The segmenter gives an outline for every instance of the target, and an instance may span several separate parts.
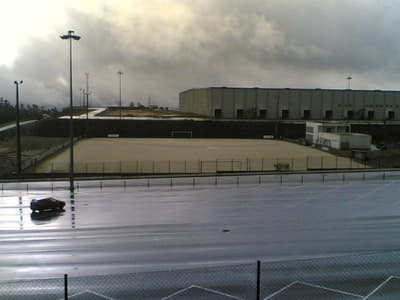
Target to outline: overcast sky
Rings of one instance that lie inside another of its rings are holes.
[[[177,108],[179,92],[194,87],[216,86],[314,88],[345,88],[347,84],[346,77],[352,75],[351,88],[356,89],[399,89],[400,77],[400,1],[390,0],[153,0],[22,0],[16,1],[0,0],[0,31],[1,35],[0,58],[0,95],[14,102],[15,98],[14,80],[23,80],[21,102],[65,107],[69,102],[68,42],[60,39],[59,35],[66,33],[70,28],[83,38],[73,44],[74,78],[74,91],[76,103],[80,100],[80,89],[85,87],[85,72],[90,73],[90,88],[95,104],[116,105],[119,99],[118,78],[117,71],[122,70],[122,98],[124,103],[137,102],[147,104],[150,96],[152,104]]]

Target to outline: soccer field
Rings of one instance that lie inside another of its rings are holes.
[[[346,158],[336,156],[313,148],[282,141],[254,139],[176,139],[170,138],[166,139],[136,138],[92,138],[79,141],[74,148],[74,155],[76,172],[102,173],[113,172],[156,173],[196,173],[226,171],[238,171],[273,170],[279,168],[290,170],[350,168],[356,168],[358,164]],[[68,170],[69,156],[68,149],[37,166],[36,172],[62,172]]]

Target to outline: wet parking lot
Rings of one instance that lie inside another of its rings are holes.
[[[262,297],[269,299],[296,299],[295,295],[304,294],[319,299],[384,299],[379,293],[395,295],[400,289],[398,277],[400,208],[399,198],[400,182],[396,173],[341,174],[270,176],[241,176],[198,178],[174,178],[77,182],[75,194],[71,195],[67,189],[68,182],[56,182],[3,184],[0,194],[0,278],[3,283],[31,279],[60,278],[66,273],[73,278],[96,276],[115,276],[119,274],[135,274],[118,276],[135,276],[135,282],[145,282],[141,289],[150,291],[148,299],[179,299],[196,298],[201,299],[214,293],[213,299],[254,299],[255,261],[263,261]],[[29,205],[31,198],[50,196],[66,201],[65,211],[38,215],[32,214]],[[114,294],[106,290],[80,287],[73,293],[77,297],[91,292],[114,299],[147,299],[143,294],[139,297],[129,297],[127,290]],[[185,281],[168,277],[167,269],[177,271]],[[155,279],[153,288],[148,282],[149,273]],[[245,264],[244,270],[237,266],[234,273],[229,267]],[[223,271],[214,271],[215,266],[224,266]],[[242,284],[249,288],[236,289]]]

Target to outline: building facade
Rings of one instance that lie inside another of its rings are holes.
[[[373,121],[400,120],[400,91],[363,90],[315,89],[303,89],[253,88],[241,88],[211,87],[207,88],[190,89],[180,93],[179,99],[181,111],[217,118],[232,119],[296,120],[366,120]]]

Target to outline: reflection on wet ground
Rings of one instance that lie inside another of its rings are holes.
[[[59,217],[63,215],[64,215],[65,211],[63,208],[62,210],[58,210],[48,211],[37,212],[35,211],[31,213],[31,217],[32,223],[36,224],[37,225],[42,225],[47,224],[51,222],[56,220]]]

